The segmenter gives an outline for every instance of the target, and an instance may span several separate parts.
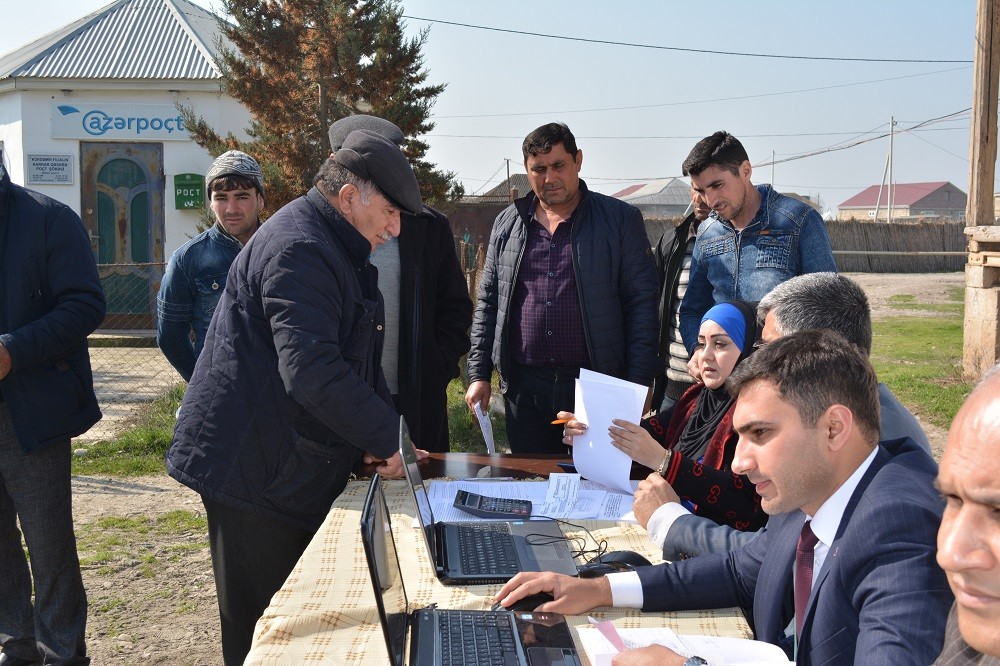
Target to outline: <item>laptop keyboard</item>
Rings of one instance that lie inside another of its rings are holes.
[[[512,625],[512,616],[508,613],[480,611],[437,610],[441,644],[442,665],[481,664],[509,666],[519,664],[514,627]]]
[[[460,556],[464,573],[469,574],[517,574],[520,570],[513,539],[506,524],[500,523],[495,525],[488,524],[476,525],[463,525],[458,527],[458,537]]]

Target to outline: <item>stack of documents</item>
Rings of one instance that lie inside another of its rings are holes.
[[[548,481],[518,481],[498,479],[444,481],[436,480],[429,483],[428,495],[435,519],[441,522],[464,522],[479,521],[483,519],[453,507],[456,492],[460,489],[486,496],[508,499],[529,499],[532,503],[532,518],[619,520],[635,522],[632,510],[634,487],[626,493],[581,479],[579,474],[551,474]]]

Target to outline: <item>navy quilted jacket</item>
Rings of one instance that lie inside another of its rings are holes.
[[[575,272],[590,364],[589,369],[648,386],[663,367],[657,353],[658,325],[657,305],[658,281],[641,213],[638,209],[612,197],[590,192],[581,179],[581,200],[573,216],[574,221],[571,239]],[[526,241],[535,195],[530,193],[501,212],[494,224],[478,294],[478,299],[471,332],[472,346],[468,359],[470,381],[489,380],[495,368],[501,376],[501,390],[505,390],[509,362],[507,314]]]
[[[14,184],[0,163],[0,341],[9,351],[14,367],[0,383],[0,387],[8,405],[18,443],[25,452],[34,452],[85,432],[102,417],[94,391],[86,337],[105,319],[105,299],[89,238],[79,216],[64,204]]]
[[[365,451],[387,459],[398,450],[399,424],[380,366],[384,312],[374,267],[368,263],[371,246],[315,189],[284,207],[262,225],[234,262],[183,403],[167,459],[168,474],[215,502],[307,529],[317,529]]]

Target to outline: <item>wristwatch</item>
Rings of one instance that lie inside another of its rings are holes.
[[[709,662],[703,658],[699,656],[691,656],[684,662],[683,662],[682,666],[708,666]]]

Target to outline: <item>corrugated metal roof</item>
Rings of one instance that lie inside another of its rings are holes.
[[[632,194],[638,190],[646,186],[645,182],[638,184],[632,185],[611,195],[612,197],[619,198],[623,198]]]
[[[101,9],[43,37],[0,59],[0,78],[113,79],[176,79],[211,80],[221,78],[214,60],[217,54],[215,44],[219,33],[215,16],[186,0],[119,0]]]
[[[655,180],[624,195],[620,194],[615,196],[633,205],[645,204],[672,205],[686,207],[690,202],[690,187],[688,183],[677,178],[669,178]]]
[[[514,173],[506,180],[502,182],[485,193],[482,197],[491,197],[500,198],[506,200],[511,189],[518,189],[518,197],[526,195],[531,190],[530,183],[526,174]]]
[[[893,189],[893,206],[911,206],[940,188],[948,184],[947,182],[929,182],[922,183],[894,184]],[[868,208],[875,207],[879,195],[880,185],[873,185],[840,204],[837,208],[852,207],[863,207]],[[888,206],[888,187],[882,187],[880,206]]]

